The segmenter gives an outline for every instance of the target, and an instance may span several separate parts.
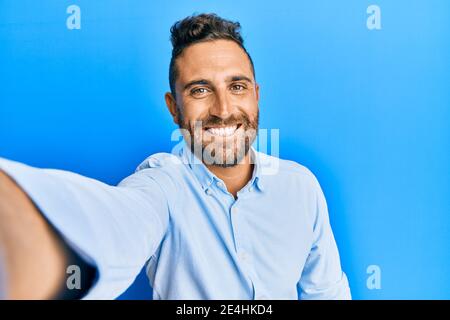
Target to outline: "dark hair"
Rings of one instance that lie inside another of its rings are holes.
[[[239,22],[233,22],[222,18],[215,14],[211,13],[209,14],[204,14],[192,15],[174,23],[170,30],[171,34],[171,42],[173,47],[169,70],[169,78],[170,88],[173,96],[175,96],[175,83],[178,76],[178,72],[175,61],[178,56],[182,53],[184,49],[193,44],[201,42],[223,39],[233,41],[241,47],[249,58],[253,74],[255,76],[254,64],[249,54],[243,45],[244,41],[240,33],[240,29],[241,27]]]

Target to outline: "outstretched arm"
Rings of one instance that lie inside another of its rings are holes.
[[[146,261],[156,249],[164,235],[168,219],[168,210],[164,195],[157,182],[146,172],[137,173],[128,178],[118,187],[109,186],[98,181],[65,171],[33,168],[25,165],[0,158],[0,251],[4,259],[7,283],[7,298],[28,298],[32,299],[78,297],[71,292],[64,292],[67,276],[67,266],[73,264],[79,266],[86,284],[92,279],[93,269],[97,275],[92,287],[83,288],[90,298],[108,299],[116,297],[130,285]]]

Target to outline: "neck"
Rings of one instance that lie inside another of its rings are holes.
[[[254,166],[250,160],[250,153],[249,151],[242,161],[238,164],[231,167],[223,167],[210,165],[206,165],[209,170],[219,178],[224,181],[228,191],[237,199],[237,192],[243,188],[248,182],[252,177],[253,170]]]

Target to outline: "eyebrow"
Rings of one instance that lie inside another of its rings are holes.
[[[196,79],[198,80],[193,80],[189,82],[184,86],[184,90],[186,90],[195,85],[212,85],[211,81],[210,81],[206,79]],[[245,81],[250,83],[254,83],[253,82],[249,77],[242,75],[235,75],[228,77],[226,80],[226,82]]]
[[[245,81],[251,83],[253,83],[253,81],[249,78],[247,76],[241,75],[234,75],[236,76],[232,76],[226,80],[228,81],[227,82],[241,81]]]

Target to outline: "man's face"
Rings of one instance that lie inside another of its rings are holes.
[[[247,153],[256,136],[258,125],[258,114],[259,88],[255,81],[250,62],[244,50],[231,40],[215,40],[195,44],[186,48],[176,61],[178,72],[178,77],[176,83],[176,101],[170,93],[166,93],[166,102],[176,122],[182,130],[185,139],[191,147],[192,151],[207,164],[216,165],[226,167],[240,163]]]

